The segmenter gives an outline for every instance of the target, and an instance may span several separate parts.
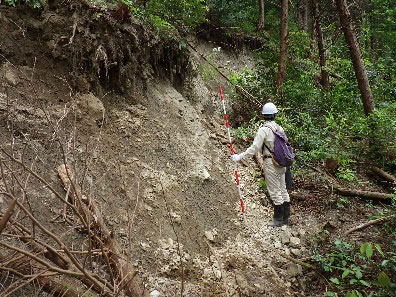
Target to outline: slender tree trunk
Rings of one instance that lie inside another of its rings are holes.
[[[257,29],[257,32],[263,32],[264,30],[264,0],[259,0],[259,17]]]
[[[347,42],[350,52],[350,54],[354,69],[362,99],[365,114],[368,115],[373,111],[375,107],[373,97],[364,65],[359,44],[355,34],[351,20],[351,17],[345,0],[335,0],[336,4],[341,23],[345,38]]]
[[[308,23],[309,7],[309,0],[304,0],[303,5],[303,10],[304,8],[303,15],[303,30],[306,32],[308,32]]]
[[[317,0],[312,0],[312,2],[313,25],[314,25],[317,37],[318,47],[320,60],[321,74],[321,83],[323,87],[328,89],[329,87],[329,79],[328,74],[326,70],[327,67],[326,62],[326,50],[324,46],[323,35],[323,34],[320,21],[320,15]]]
[[[286,71],[287,46],[288,24],[288,0],[281,0],[281,17],[280,40],[280,57],[277,74],[276,81],[277,92],[279,93],[282,91],[284,82],[285,81]]]

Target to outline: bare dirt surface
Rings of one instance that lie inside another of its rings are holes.
[[[184,296],[308,296],[307,287],[314,274],[281,256],[287,254],[299,259],[309,256],[306,242],[329,221],[323,219],[323,208],[330,205],[326,197],[308,193],[305,200],[293,202],[292,226],[273,229],[267,226],[272,214],[272,207],[256,182],[260,172],[252,159],[239,169],[247,211],[245,224],[240,213],[239,199],[233,176],[221,105],[213,79],[206,80],[198,75],[201,61],[192,55],[181,58],[139,25],[129,26],[104,19],[93,9],[72,1],[63,5],[56,1],[41,14],[22,9],[16,9],[0,6],[0,59],[0,144],[29,164],[59,191],[63,191],[56,170],[65,157],[77,170],[85,193],[98,201],[107,224],[133,261],[152,296],[178,296],[183,285]],[[62,206],[37,182],[32,182],[29,197],[37,215],[51,230],[72,241],[84,234],[69,234],[70,226],[67,222],[50,220],[62,212]],[[254,67],[252,56],[221,51],[213,58],[215,62],[229,66],[228,71]],[[335,229],[340,227],[338,208],[329,208],[325,216],[334,218],[330,225]],[[199,50],[209,56],[218,45],[196,40]],[[303,212],[314,201],[318,212]],[[0,197],[0,209],[8,203]],[[249,144],[241,144],[237,149],[245,149]]]

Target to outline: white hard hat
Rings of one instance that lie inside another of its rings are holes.
[[[262,111],[263,116],[264,115],[267,115],[276,114],[278,111],[275,105],[271,102],[264,104]]]

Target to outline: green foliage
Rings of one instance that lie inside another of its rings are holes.
[[[38,8],[42,7],[45,2],[45,0],[25,0],[24,2],[30,6],[34,8]],[[16,7],[17,6],[23,3],[19,0],[4,0],[3,2],[10,6]]]
[[[378,244],[364,243],[358,248],[353,244],[337,239],[336,238],[330,251],[324,255],[315,252],[314,257],[315,260],[326,274],[329,280],[333,285],[333,289],[324,296],[370,296],[375,297],[396,296],[396,284],[392,280],[396,274],[396,253],[392,252],[385,253]],[[396,242],[394,242],[394,247],[396,247]]]
[[[142,15],[144,15],[152,26],[156,29],[158,34],[165,32],[169,32],[169,37],[175,34],[175,32],[179,32],[183,34],[189,32],[205,20],[205,15],[208,7],[205,5],[205,1],[199,0],[148,0],[144,8],[140,8]]]
[[[215,20],[218,23],[232,27],[237,26],[241,31],[248,32],[252,32],[255,30],[258,18],[258,0],[247,0],[243,1],[233,0],[208,0],[207,2],[211,12],[212,16]]]

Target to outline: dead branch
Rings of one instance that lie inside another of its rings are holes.
[[[383,193],[379,192],[374,192],[358,190],[354,190],[339,188],[334,188],[335,192],[343,196],[348,196],[353,197],[357,196],[361,198],[370,200],[389,201],[394,197],[390,194]]]
[[[316,271],[316,267],[315,267],[312,265],[301,261],[297,259],[291,257],[283,253],[277,252],[279,255],[286,259],[302,266]]]
[[[0,271],[7,271],[21,278],[35,278],[33,281],[45,291],[52,294],[51,296],[58,297],[75,297],[82,296],[74,289],[70,289],[70,285],[56,281],[51,277],[45,274],[47,270],[36,263],[34,268],[30,265],[18,265],[12,264],[15,262],[7,261],[8,264],[4,264],[5,259],[4,255],[0,254],[0,261],[2,262],[2,266],[0,267]],[[41,270],[41,272],[31,275],[32,270]],[[25,257],[24,263],[28,262]],[[17,288],[18,290],[21,286]]]
[[[0,222],[0,235],[2,232],[5,228],[12,215],[14,211],[15,206],[17,203],[17,198],[14,198],[9,204],[9,205],[6,211],[2,216]]]
[[[396,177],[395,177],[381,169],[375,166],[372,166],[371,168],[373,172],[377,174],[387,181],[391,182],[392,183],[396,183]]]
[[[373,220],[371,220],[367,222],[356,227],[352,228],[348,230],[344,233],[344,236],[348,235],[353,232],[360,230],[369,226],[375,224],[389,220],[393,218],[396,218],[396,214],[380,218]]]
[[[130,296],[148,296],[148,292],[142,288],[137,280],[136,271],[131,271],[129,263],[122,256],[122,249],[114,239],[111,233],[105,224],[100,210],[93,198],[89,198],[85,196],[81,196],[81,199],[84,204],[77,208],[81,216],[85,217],[92,216],[92,227],[97,235],[93,237],[99,245],[104,247],[102,251],[107,253],[110,265],[109,269],[113,269],[116,276],[120,283],[120,287]],[[70,168],[69,168],[63,164],[58,167],[58,174],[63,184],[65,190],[67,190],[73,179],[74,175]],[[75,184],[76,191],[71,193],[74,197],[77,193],[81,192]]]

